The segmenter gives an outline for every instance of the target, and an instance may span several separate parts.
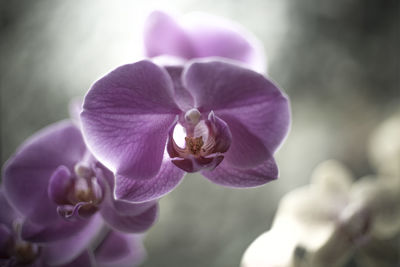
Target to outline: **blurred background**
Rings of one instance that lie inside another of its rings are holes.
[[[68,103],[72,98],[82,96],[94,81],[118,65],[132,62],[140,58],[142,52],[141,29],[147,14],[155,8],[180,13],[203,11],[234,20],[253,32],[264,44],[269,67],[269,76],[281,86],[291,99],[293,119],[291,132],[277,155],[281,178],[260,188],[241,190],[229,189],[214,185],[198,175],[189,175],[176,190],[161,200],[161,211],[158,223],[148,232],[145,243],[148,251],[148,258],[143,267],[169,266],[212,266],[237,266],[245,249],[258,235],[269,229],[280,198],[291,189],[307,183],[316,164],[326,159],[335,158],[347,164],[358,178],[374,172],[366,157],[368,139],[374,128],[383,120],[400,108],[400,0],[301,0],[220,0],[118,1],[60,1],[44,0],[30,1],[0,0],[0,15],[1,159],[2,165],[24,139],[48,124],[68,117]]]

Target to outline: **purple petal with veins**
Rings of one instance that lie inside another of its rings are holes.
[[[100,162],[115,173],[140,179],[147,179],[157,174],[161,166],[168,129],[175,119],[176,115],[181,112],[173,98],[174,92],[172,80],[165,70],[148,61],[141,61],[136,63],[122,66],[113,71],[95,83],[86,95],[81,116],[83,133],[91,151]]]

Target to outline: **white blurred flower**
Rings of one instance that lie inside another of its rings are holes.
[[[395,177],[400,180],[400,111],[388,119],[383,122],[373,133],[370,139],[368,148],[368,152],[370,159],[371,163],[375,166],[380,174],[390,177]]]
[[[353,179],[349,171],[342,165],[335,161],[326,161],[318,166],[313,173],[311,184],[288,193],[281,201],[271,230],[263,234],[252,243],[243,256],[242,267],[336,267],[343,266],[357,251],[365,265],[360,266],[375,266],[370,264],[375,258],[375,263],[383,261],[379,257],[379,252],[374,256],[367,252],[377,243],[387,244],[400,230],[400,179],[396,179],[384,177],[365,177],[353,183]],[[399,243],[398,246],[391,249],[399,249]],[[389,261],[392,265],[394,261]]]
[[[352,179],[351,175],[347,169],[339,163],[334,161],[328,161],[319,165],[314,172],[311,185],[300,188],[288,193],[281,201],[271,230],[263,234],[252,243],[243,256],[242,267],[290,267],[305,266],[309,267],[316,266],[335,266],[336,262],[346,261],[347,256],[346,249],[349,245],[347,241],[338,234],[337,227],[341,211],[345,208],[348,202]],[[336,252],[332,247],[336,243],[342,243]]]

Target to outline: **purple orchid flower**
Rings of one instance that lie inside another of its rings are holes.
[[[167,55],[188,59],[208,57],[222,57],[243,62],[249,67],[260,72],[265,72],[266,67],[262,44],[250,33],[235,23],[215,16],[199,12],[188,14],[177,20],[165,13],[159,11],[155,11],[149,15],[145,25],[144,38],[145,48],[147,56],[152,57]]]
[[[141,61],[119,67],[95,83],[86,95],[81,116],[83,134],[89,148],[99,161],[115,173],[116,181],[115,195],[117,199],[139,202],[158,198],[169,192],[179,184],[185,172],[200,172],[211,181],[221,185],[233,187],[250,187],[262,185],[273,179],[277,178],[278,172],[273,155],[288,132],[290,117],[288,100],[274,84],[260,74],[237,65],[221,61],[194,61],[183,66],[160,67],[149,61]],[[178,129],[183,129],[180,137]]]
[[[25,218],[21,226],[21,236],[24,240],[36,242],[50,242],[66,238],[80,231],[91,224],[93,220],[101,220],[101,216],[109,226],[118,230],[126,232],[141,232],[147,230],[155,221],[158,210],[158,204],[154,202],[135,204],[125,202],[114,199],[112,193],[114,189],[114,178],[112,173],[94,159],[87,150],[79,129],[71,121],[63,121],[47,127],[30,138],[18,149],[16,153],[5,165],[3,183],[5,195],[13,207]]]
[[[77,234],[58,241],[43,243],[36,243],[24,240],[21,236],[21,224],[24,218],[12,208],[6,200],[2,191],[0,191],[0,266],[30,266],[34,267],[53,266],[59,266],[63,267],[72,266],[91,266],[83,263],[87,262],[88,252],[86,248],[94,239],[101,229],[102,221],[98,218],[92,221],[83,228]]]
[[[0,192],[0,266],[48,267],[52,266],[65,267],[106,267],[117,266],[122,267],[135,266],[144,260],[145,252],[142,242],[142,235],[121,233],[104,226],[98,215],[98,220],[93,220],[84,230],[70,237],[57,241],[42,243],[36,243],[23,240],[20,232],[23,219],[9,204],[5,198],[2,191]]]

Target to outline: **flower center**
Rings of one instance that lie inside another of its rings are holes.
[[[201,114],[198,110],[193,108],[186,112],[184,116],[185,122],[184,124],[185,128],[183,135],[179,137],[184,139],[184,148],[180,148],[178,152],[182,155],[193,155],[197,157],[205,155],[205,151],[204,146],[205,142],[208,138],[208,134],[209,130],[203,119],[201,121]]]
[[[102,195],[102,191],[95,174],[93,170],[90,168],[78,163],[75,167],[75,173],[77,178],[76,178],[74,186],[74,200],[75,204],[79,202],[88,202],[96,204],[100,202]]]
[[[81,163],[77,163],[74,168],[74,173],[70,178],[69,183],[65,187],[63,195],[53,200],[58,204],[57,211],[60,216],[66,219],[73,219],[77,216],[84,218],[88,218],[98,211],[99,205],[103,200],[104,195],[102,186],[99,183],[101,178],[95,177],[101,174],[91,167],[88,167],[87,164]]]
[[[199,155],[202,147],[204,143],[202,137],[190,137],[186,136],[185,139],[186,146],[189,152],[194,155]]]
[[[206,118],[196,109],[190,109],[185,113],[183,122],[182,120],[172,128],[170,130],[166,149],[171,159],[173,164],[187,172],[196,172],[202,170],[212,170],[221,163],[224,157],[223,153],[228,150],[231,142],[231,134],[229,128],[225,122],[219,118],[211,111]]]

